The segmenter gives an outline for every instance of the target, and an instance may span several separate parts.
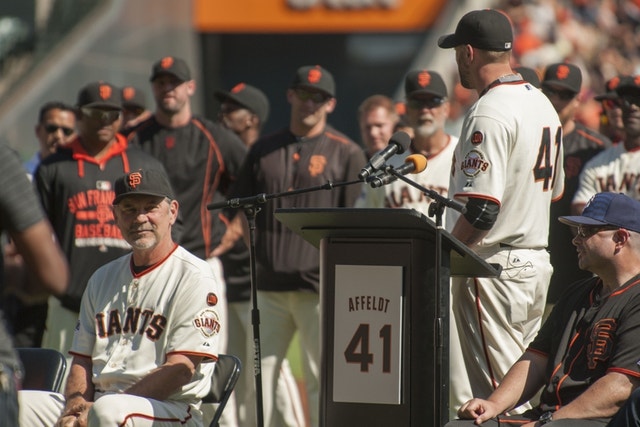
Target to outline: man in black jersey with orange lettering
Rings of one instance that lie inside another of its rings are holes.
[[[90,275],[99,267],[129,251],[130,247],[116,226],[111,207],[114,194],[112,183],[123,174],[142,168],[147,168],[163,170],[162,163],[134,147],[128,147],[126,139],[118,133],[122,119],[120,90],[107,82],[95,82],[87,85],[79,92],[76,111],[78,136],[65,146],[58,147],[57,152],[43,160],[33,176],[43,206],[54,229],[57,238],[69,262],[71,275],[69,287],[63,296],[49,298],[47,318],[42,347],[56,349],[66,355],[70,347],[78,316],[81,299]]]
[[[445,427],[461,427],[481,425],[489,427],[510,426],[539,427],[546,424],[555,427],[604,427],[630,395],[632,390],[640,385],[640,341],[638,335],[640,322],[640,202],[620,193],[602,192],[592,197],[580,216],[563,216],[558,220],[574,229],[573,243],[577,251],[580,268],[591,272],[596,276],[566,284],[566,290],[537,335],[490,396],[480,396],[463,404],[458,413],[463,420],[450,421]],[[535,396],[542,389],[537,406],[521,415],[507,417],[504,413]],[[617,427],[625,425],[611,423]]]
[[[304,353],[305,382],[312,427],[318,427],[319,409],[320,341],[319,330],[319,254],[317,249],[279,222],[274,216],[274,209],[292,207],[352,207],[360,192],[360,185],[336,187],[330,191],[315,191],[271,200],[257,216],[256,226],[257,300],[261,316],[260,324],[265,427],[274,427],[276,403],[274,398],[280,366],[295,331],[298,330]],[[251,148],[232,195],[242,197],[263,193],[271,194],[318,186],[331,181],[336,183],[355,180],[366,161],[365,153],[356,143],[327,124],[327,117],[336,108],[335,85],[332,75],[320,65],[299,67],[286,94],[291,110],[289,126],[275,133],[261,138]]]

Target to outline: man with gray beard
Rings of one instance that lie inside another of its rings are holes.
[[[447,89],[441,76],[437,72],[420,69],[410,71],[405,78],[406,118],[415,135],[409,149],[401,155],[395,156],[387,162],[397,168],[404,163],[406,157],[413,154],[421,154],[428,158],[428,168],[422,172],[411,176],[411,180],[446,197],[448,188],[452,157],[458,138],[445,132],[444,127],[449,114],[449,103]],[[380,208],[384,207],[397,208],[412,208],[427,216],[429,204],[433,201],[419,190],[399,179],[381,188],[371,188],[368,184],[364,184],[364,189],[355,207]]]

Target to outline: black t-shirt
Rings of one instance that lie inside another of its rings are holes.
[[[247,197],[264,193],[269,195],[324,185],[330,182],[337,183],[357,180],[357,175],[366,163],[365,153],[357,144],[328,125],[321,134],[312,138],[298,138],[286,129],[260,139],[251,148],[233,191],[233,197]],[[274,198],[266,203],[256,217],[256,258],[258,281],[258,289],[283,291],[300,290],[318,291],[319,282],[319,251],[276,219],[273,212],[278,208],[311,207],[352,207],[361,190],[361,185],[347,185],[325,190],[307,192],[294,196]]]
[[[231,185],[235,180],[247,150],[241,140],[233,133],[220,125],[194,116],[186,126],[175,128],[166,128],[159,124],[153,116],[133,130],[128,137],[130,144],[137,145],[156,158],[164,165],[180,206],[183,222],[183,231],[178,243],[200,258],[206,259],[211,251],[218,245],[222,236],[226,230],[226,226],[219,216],[220,211],[208,211],[206,207],[209,203],[224,201]]]

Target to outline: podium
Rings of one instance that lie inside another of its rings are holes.
[[[447,232],[439,229],[441,240],[440,266],[436,269],[436,227],[434,222],[413,209],[296,208],[276,210],[275,215],[278,220],[320,250],[320,322],[321,350],[320,427],[385,426],[442,426],[448,421],[449,345],[449,279],[451,275],[486,277],[497,276],[500,270],[488,264]]]

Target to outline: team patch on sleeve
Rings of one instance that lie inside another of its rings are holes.
[[[487,171],[490,166],[490,164],[485,155],[479,150],[473,149],[468,152],[462,161],[460,165],[460,170],[468,177],[476,177],[479,173]]]
[[[202,310],[194,319],[193,322],[194,327],[200,331],[207,339],[219,333],[221,327],[220,322],[220,318],[218,314],[215,310],[207,308]]]
[[[482,132],[480,131],[475,131],[472,135],[470,139],[470,141],[473,145],[477,145],[483,142],[484,140],[484,136]]]
[[[217,305],[218,301],[218,298],[216,294],[212,292],[208,293],[206,298],[207,300],[207,305],[212,306],[213,306]]]

